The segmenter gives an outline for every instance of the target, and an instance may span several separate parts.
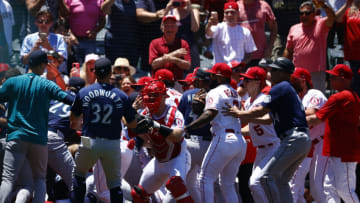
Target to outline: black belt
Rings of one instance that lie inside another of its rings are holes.
[[[235,133],[235,130],[233,129],[225,129],[225,132],[228,133]]]
[[[287,132],[288,133],[290,131],[295,131],[307,133],[309,132],[309,129],[306,127],[296,127],[292,128],[288,130],[287,130],[283,133],[278,136],[281,140],[288,136]]]

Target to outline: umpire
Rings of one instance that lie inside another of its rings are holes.
[[[272,88],[262,104],[249,111],[240,111],[236,106],[227,108],[224,108],[224,113],[242,119],[251,119],[261,117],[267,113],[270,113],[276,133],[281,140],[280,146],[266,165],[263,170],[263,174],[260,181],[268,197],[269,202],[284,203],[293,202],[291,192],[288,183],[299,165],[307,155],[311,147],[311,141],[308,134],[308,130],[304,108],[295,90],[290,83],[290,77],[294,70],[294,64],[288,59],[283,57],[279,57],[270,65],[271,69],[271,78]]]
[[[72,129],[80,129],[82,121],[82,135],[79,150],[75,157],[75,167],[73,181],[73,190],[71,193],[71,198],[72,202],[84,202],[85,189],[85,177],[88,171],[95,163],[100,158],[105,173],[107,184],[110,189],[110,196],[111,202],[123,202],[123,197],[121,189],[121,161],[120,138],[122,128],[121,121],[123,115],[127,122],[127,126],[131,128],[136,127],[136,121],[135,117],[136,111],[132,108],[127,96],[123,91],[110,85],[111,69],[111,61],[106,58],[100,58],[95,63],[95,74],[98,82],[94,84],[81,89],[76,96],[74,104],[71,110],[70,123]]]

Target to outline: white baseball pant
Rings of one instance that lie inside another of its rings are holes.
[[[327,167],[324,183],[324,187],[326,198],[326,203],[341,203],[340,198],[346,203],[350,202],[353,203],[358,203],[359,200],[355,192],[356,184],[356,173],[355,173],[357,162],[341,162],[341,158],[335,157],[329,157]]]
[[[247,145],[245,140],[242,135],[237,131],[235,135],[233,132],[227,133],[224,128],[224,133],[216,133],[212,140],[210,145],[205,155],[201,168],[200,176],[199,177],[200,181],[201,202],[206,203],[214,203],[214,183],[219,176],[220,187],[226,202],[239,202],[237,194],[235,190],[235,180],[240,165],[246,154],[246,149]]]

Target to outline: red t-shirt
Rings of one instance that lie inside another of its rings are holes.
[[[331,96],[330,96],[327,102],[316,114],[319,119],[326,121],[326,125],[325,129],[323,149],[323,155],[327,156],[340,157],[342,161],[347,162],[353,162],[360,161],[360,135],[358,127],[359,118],[360,114],[360,99],[354,91],[344,90]]]
[[[186,55],[182,58],[187,61],[191,62],[190,51],[188,43],[184,40],[177,38],[175,40],[173,44],[169,46],[163,36],[159,38],[155,39],[150,43],[149,50],[149,64],[151,65],[153,61],[157,58],[161,57],[165,54],[169,53],[181,48],[185,48],[187,51],[187,55]],[[168,69],[173,73],[176,80],[180,80],[183,79],[184,70],[171,63],[167,63],[162,67],[156,70],[158,70],[163,68]],[[156,71],[152,71],[152,75],[154,75]]]
[[[360,9],[355,12],[350,12],[350,8],[346,11],[345,15],[344,20],[345,27],[346,26],[344,38],[344,59],[347,60],[360,60],[360,54],[359,56],[360,50]]]

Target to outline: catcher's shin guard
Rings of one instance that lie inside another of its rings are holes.
[[[176,199],[177,203],[194,203],[193,199],[191,197],[187,192],[186,186],[185,185],[181,177],[179,176],[171,176],[166,184],[166,187],[171,193],[174,197]]]
[[[131,195],[133,199],[134,203],[150,203],[150,198],[149,200],[150,195],[151,194],[149,194],[145,191],[141,185],[137,185],[136,187],[135,185],[131,192]]]

